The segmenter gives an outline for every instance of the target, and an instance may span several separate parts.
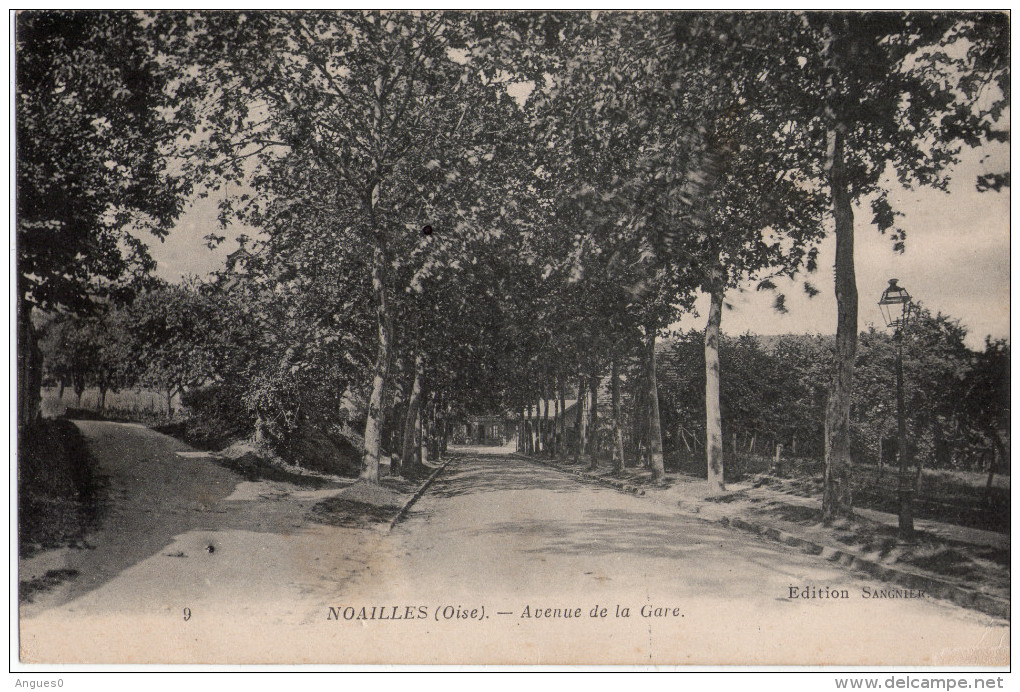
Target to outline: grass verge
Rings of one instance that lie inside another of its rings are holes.
[[[85,547],[85,535],[99,525],[105,508],[105,480],[98,471],[96,462],[88,450],[83,436],[71,422],[62,420],[42,420],[35,425],[20,432],[18,463],[18,521],[19,553],[21,557],[29,557],[40,550],[70,546]]]
[[[360,481],[346,488],[336,495],[317,504],[309,511],[308,519],[313,522],[350,528],[367,528],[391,522],[415,493],[419,484],[397,477],[386,477],[377,485]]]

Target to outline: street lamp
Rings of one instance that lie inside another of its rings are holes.
[[[889,279],[889,285],[882,294],[879,304],[887,327],[894,329],[897,347],[896,364],[896,386],[899,472],[898,491],[900,501],[899,524],[899,539],[905,543],[912,543],[914,539],[912,504],[914,490],[912,477],[909,472],[908,448],[906,430],[903,376],[903,333],[908,325],[911,308],[911,297],[907,291],[897,284],[898,279]]]

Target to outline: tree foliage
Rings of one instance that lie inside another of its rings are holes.
[[[921,309],[907,333],[904,345],[905,398],[909,433],[915,456],[923,465],[940,468],[972,468],[995,444],[1005,443],[1004,429],[1009,413],[1009,348],[1000,342],[989,341],[984,351],[975,353],[964,345],[965,331],[950,317]],[[735,435],[742,450],[755,438],[759,451],[783,444],[786,455],[820,459],[824,456],[823,433],[829,375],[833,360],[833,337],[798,335],[763,337],[748,334],[721,340],[721,403],[724,437],[728,444]],[[895,368],[896,346],[893,334],[872,328],[861,333],[851,414],[851,451],[856,463],[877,464],[880,444],[896,436]],[[662,407],[668,452],[683,455],[699,453],[703,447],[691,442],[703,439],[704,415],[702,353],[702,335],[688,331],[666,345],[663,355],[669,388]]]
[[[180,211],[190,184],[170,171],[170,146],[179,131],[165,115],[173,92],[168,90],[168,77],[156,55],[141,18],[128,12],[30,12],[19,13],[16,25],[16,91],[18,292],[43,309],[60,308],[82,309],[96,293],[118,287],[124,275],[139,276],[155,267],[139,231],[147,230],[163,238]]]
[[[19,269],[26,298],[48,307],[73,307],[97,286],[152,267],[131,225],[163,231],[188,184],[221,196],[221,219],[255,228],[242,263],[205,285],[156,286],[133,302],[129,328],[142,379],[170,394],[202,389],[243,428],[283,450],[319,434],[362,453],[361,476],[375,482],[385,457],[424,446],[439,454],[452,426],[472,413],[513,413],[540,450],[565,454],[566,431],[522,417],[543,402],[583,397],[574,452],[597,461],[607,418],[618,466],[641,445],[661,475],[660,427],[667,446],[714,446],[707,460],[721,487],[723,438],[734,433],[827,453],[829,486],[848,488],[849,458],[889,421],[882,397],[889,338],[873,331],[858,339],[853,258],[853,204],[871,202],[875,226],[903,248],[890,193],[898,185],[944,186],[961,147],[1003,141],[1008,91],[1008,20],[988,13],[281,12],[26,14],[19,22],[19,190]],[[962,332],[950,319],[925,313],[917,325],[907,378],[936,372],[939,385],[911,389],[915,428],[953,445],[1000,430],[990,402],[978,403],[980,383],[1000,372],[1009,349],[993,343],[980,359],[962,347]],[[837,339],[782,339],[766,347],[752,338],[720,338],[726,295],[751,281],[763,291],[817,269],[817,244],[833,226],[837,237]],[[705,337],[684,335],[657,389],[656,341],[692,307],[699,289],[712,297]],[[991,170],[976,183],[989,190],[1008,184],[1007,175]],[[827,507],[848,510],[850,496],[828,492]],[[969,396],[983,414],[967,417],[956,406]],[[603,384],[614,393],[609,411],[599,407]],[[837,374],[826,397],[826,371]]]

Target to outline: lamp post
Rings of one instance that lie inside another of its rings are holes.
[[[911,307],[911,297],[908,292],[897,284],[898,279],[889,279],[889,285],[882,294],[879,304],[887,327],[894,329],[897,350],[896,357],[896,388],[899,468],[898,491],[900,503],[899,520],[899,538],[901,542],[912,543],[914,539],[914,532],[912,506],[914,488],[913,479],[909,472],[908,445],[907,441],[903,377],[903,334],[908,325]]]

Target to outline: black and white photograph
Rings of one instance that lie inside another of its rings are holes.
[[[1011,662],[1010,171],[1011,20],[1009,11],[641,11],[627,10],[30,10],[10,12],[10,435],[12,666],[387,666],[642,667],[875,671],[834,687],[930,687],[932,671],[956,669],[970,688],[996,687]]]

